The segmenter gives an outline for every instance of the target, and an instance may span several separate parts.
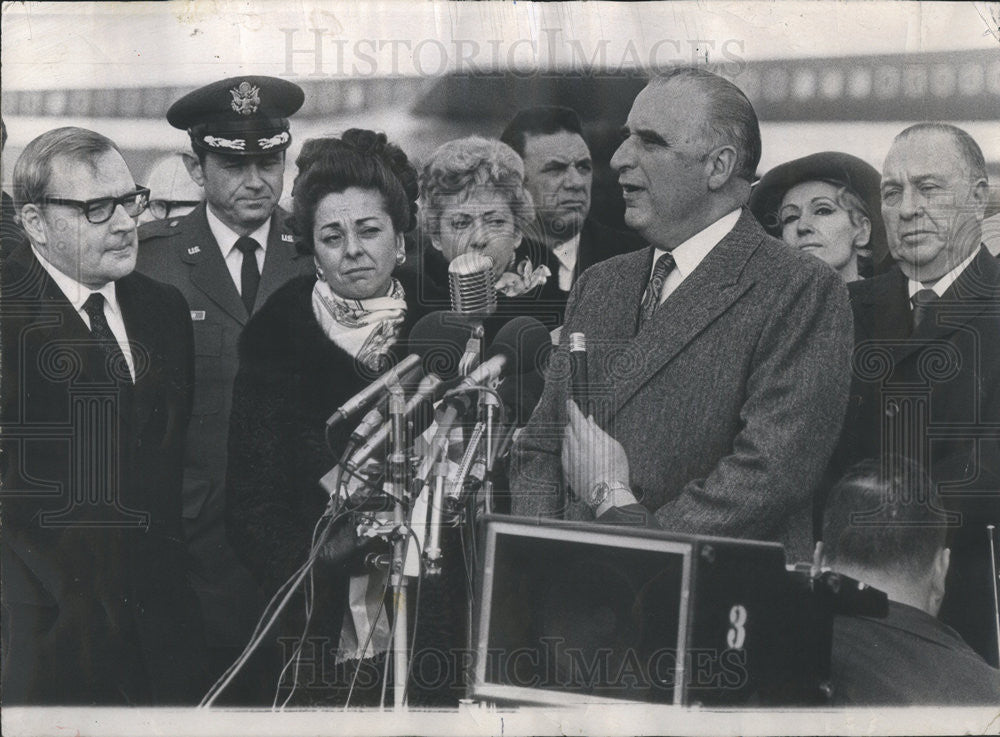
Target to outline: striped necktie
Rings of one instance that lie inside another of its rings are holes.
[[[659,304],[664,284],[668,275],[675,268],[675,262],[671,253],[667,252],[659,257],[654,267],[653,272],[642,299],[640,314],[640,327],[651,319]]]

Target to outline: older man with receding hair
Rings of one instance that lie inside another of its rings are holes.
[[[849,285],[855,321],[855,366],[849,411],[835,466],[841,470],[859,459],[904,455],[929,470],[940,491],[944,508],[939,513],[951,526],[952,563],[941,614],[989,663],[998,664],[992,597],[987,525],[1000,525],[1000,441],[996,433],[1000,407],[1000,266],[981,242],[981,226],[989,193],[984,156],[975,141],[962,129],[943,123],[922,123],[907,128],[896,137],[884,162],[881,185],[882,213],[895,266],[885,274]]]
[[[149,191],[137,186],[117,145],[102,135],[79,128],[59,128],[39,136],[24,149],[13,171],[14,200],[29,241],[5,259],[2,277],[2,433],[3,697],[5,705],[123,705],[195,703],[205,684],[201,620],[195,596],[186,580],[187,559],[181,531],[182,445],[191,410],[194,353],[192,327],[186,303],[177,290],[134,272],[137,248],[136,219],[147,206]]]
[[[514,513],[657,525],[671,531],[781,541],[793,559],[807,559],[812,547],[810,520],[811,496],[836,441],[845,407],[849,376],[850,317],[845,286],[828,267],[768,236],[745,207],[761,150],[758,120],[746,96],[729,81],[701,69],[680,69],[655,80],[639,93],[629,113],[622,143],[611,160],[624,191],[626,223],[650,244],[645,249],[597,263],[581,276],[569,297],[561,347],[552,361],[565,361],[569,334],[585,332],[588,375],[595,416],[588,419],[568,397],[568,377],[551,370],[540,403],[517,444],[513,461]]]

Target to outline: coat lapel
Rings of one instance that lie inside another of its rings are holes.
[[[12,312],[20,312],[20,305],[29,306],[34,316],[29,321],[40,345],[48,343],[71,346],[80,350],[81,381],[93,381],[95,366],[103,365],[103,357],[83,319],[34,255],[29,246],[26,244],[12,253],[9,259],[17,262],[24,270],[24,277],[7,285],[4,297]],[[14,320],[16,314],[4,315]]]
[[[859,326],[858,334],[869,339],[886,340],[904,340],[909,337],[912,318],[907,292],[907,279],[897,267],[882,276],[861,283],[864,288],[854,298],[859,304],[855,311],[855,319]]]
[[[985,248],[981,247],[977,256],[962,273],[933,307],[929,319],[923,321],[897,353],[897,360],[902,360],[929,343],[946,339],[957,330],[968,324],[989,307],[997,305],[997,286],[1000,282],[1000,266]],[[911,321],[905,276],[901,288],[902,303],[907,319]]]
[[[642,356],[642,370],[624,380],[616,390],[613,410],[617,412],[658,372],[745,293],[754,283],[740,280],[746,262],[765,237],[762,229],[755,228],[748,211],[744,211],[732,230],[664,302],[657,309],[652,319],[636,332],[639,306],[651,270],[653,249],[647,249],[643,272],[635,277],[628,295],[630,302],[628,309],[620,313],[634,321],[632,349],[640,351]]]
[[[264,265],[254,307],[255,313],[275,290],[292,278],[303,273],[301,262],[302,257],[295,249],[291,234],[285,226],[285,221],[289,216],[287,212],[277,207],[272,214]]]
[[[204,203],[182,221],[190,230],[181,241],[181,248],[187,248],[180,253],[180,259],[190,266],[190,281],[210,299],[241,324],[245,324],[248,318],[247,312],[208,224],[206,213]]]

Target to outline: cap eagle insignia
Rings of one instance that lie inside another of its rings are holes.
[[[230,90],[232,97],[231,107],[236,113],[246,116],[256,113],[260,105],[260,99],[259,88],[246,81],[242,81],[237,87]]]

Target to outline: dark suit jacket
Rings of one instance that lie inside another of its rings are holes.
[[[193,373],[193,338],[187,306],[177,290],[135,273],[116,281],[116,290],[136,364],[137,382],[115,380],[84,322],[26,245],[5,260],[2,279],[3,487],[3,704],[78,704],[195,703],[207,686],[199,659],[204,647],[196,599],[186,580],[188,562],[180,529],[182,445],[190,414]]]
[[[810,497],[832,452],[843,418],[849,381],[851,325],[845,285],[828,266],[769,237],[746,210],[731,231],[658,309],[651,321],[637,332],[638,308],[652,268],[652,248],[614,258],[589,268],[572,290],[559,350],[554,354],[541,401],[515,447],[512,470],[515,514],[593,518],[590,510],[578,502],[565,502],[560,456],[569,373],[555,368],[569,365],[566,353],[569,332],[580,331],[586,334],[588,379],[603,409],[597,413],[602,426],[623,445],[629,460],[631,487],[642,506],[665,529],[679,532],[780,541],[793,561],[811,557]]]
[[[249,317],[211,232],[204,203],[185,217],[152,222],[140,227],[140,248],[137,270],[180,289],[188,303],[193,318],[195,347],[195,385],[193,415],[186,442],[184,472],[184,523],[186,540],[199,565],[192,581],[204,608],[209,643],[231,647],[244,646],[252,631],[258,602],[256,588],[246,570],[241,566],[226,541],[224,519],[226,460],[232,388],[238,365],[237,340]],[[287,213],[277,208],[272,217],[264,264],[254,310],[258,310],[276,289],[294,276],[314,272],[313,258],[297,254],[286,224]]]
[[[836,456],[836,476],[858,460],[901,452],[928,468],[946,506],[962,514],[961,523],[953,522],[952,558],[941,618],[956,628],[979,653],[995,664],[996,648],[991,618],[986,524],[1000,525],[1000,442],[995,429],[1000,419],[1000,266],[984,247],[938,302],[930,316],[913,334],[906,276],[897,267],[876,278],[850,284],[856,336],[849,412]]]
[[[884,619],[838,615],[834,622],[831,671],[834,705],[874,705],[894,706],[967,705],[996,706],[1000,701],[1000,671],[990,667],[949,627],[927,613],[906,605],[890,601],[888,617]]]
[[[517,250],[515,264],[527,256],[534,267],[546,265],[553,275],[532,296],[538,316],[547,327],[562,325],[569,292],[560,290],[558,277],[560,265],[559,260],[543,242],[526,236]],[[581,230],[577,261],[573,276],[574,285],[584,271],[595,264],[613,257],[641,249],[644,245],[643,240],[632,231],[614,231],[588,216]],[[549,319],[547,313],[553,315]]]
[[[0,198],[2,205],[0,209],[0,259],[4,259],[22,244],[28,241],[22,228],[15,218],[15,210],[13,200],[7,192],[2,192]]]

